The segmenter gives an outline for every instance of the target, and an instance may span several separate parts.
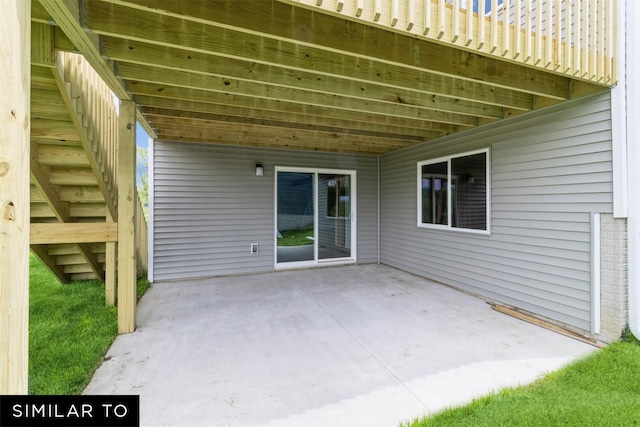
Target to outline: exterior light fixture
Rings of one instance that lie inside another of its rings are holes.
[[[262,164],[260,163],[256,163],[255,168],[255,175],[260,177],[264,175],[264,169]]]

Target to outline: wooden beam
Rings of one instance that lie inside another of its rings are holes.
[[[384,64],[369,63],[369,61],[340,59],[354,62],[350,71],[346,63],[341,71],[345,74],[340,76],[308,70],[296,70],[271,64],[264,64],[240,58],[228,58],[212,53],[195,52],[183,49],[138,41],[105,36],[105,55],[119,62],[119,74],[124,78],[138,79],[135,74],[131,75],[137,67],[158,67],[157,72],[166,74],[168,70],[179,71],[191,71],[201,74],[255,82],[269,82],[269,84],[320,92],[324,91],[357,97],[369,97],[386,100],[396,97],[411,97],[406,93],[413,93],[413,97],[429,98],[429,102],[438,101],[442,103],[451,102],[480,103],[483,108],[500,107],[530,109],[532,95],[501,88],[492,88],[477,82],[469,82],[408,68]],[[385,70],[382,76],[372,72],[362,73],[362,69],[374,69]],[[233,89],[232,84],[224,85],[228,89]]]
[[[0,181],[0,336],[2,340],[0,347],[0,395],[28,394],[28,336],[29,302],[29,209],[30,181],[29,177],[30,91],[30,50],[31,24],[30,17],[31,1],[0,1],[0,94]]]
[[[114,306],[116,302],[115,299],[116,294],[117,276],[117,244],[114,242],[106,242],[105,253],[105,296],[105,304],[108,306]],[[113,220],[110,216],[106,218],[108,223],[113,223]]]
[[[437,132],[433,132],[420,136],[412,136],[392,134],[377,134],[338,129],[309,128],[246,123],[238,124],[220,121],[206,121],[182,118],[158,117],[154,117],[154,124],[163,131],[214,132],[224,133],[229,131],[233,132],[239,130],[250,133],[264,133],[276,138],[312,139],[327,140],[343,139],[354,143],[375,144],[386,144],[404,146],[409,142],[423,142],[426,137],[435,138],[441,135]]]
[[[264,129],[267,133],[272,132],[276,134],[296,132],[300,131],[305,132],[322,132],[330,134],[338,134],[342,135],[346,138],[353,136],[355,140],[365,138],[382,138],[392,140],[401,140],[405,141],[409,140],[421,142],[426,138],[435,138],[442,135],[442,132],[432,131],[423,131],[420,134],[411,132],[397,133],[381,133],[355,129],[332,127],[315,127],[294,123],[288,123],[250,120],[237,121],[225,116],[226,120],[215,119],[209,120],[202,118],[188,118],[184,116],[161,116],[147,113],[148,117],[158,129],[166,130],[173,129],[181,129],[185,127],[194,126],[204,129],[205,128],[215,129],[228,128],[235,125],[236,129],[247,127],[257,129]]]
[[[99,36],[88,30],[81,20],[81,8],[79,0],[40,0],[40,2],[56,23],[64,32],[78,50],[87,60],[100,76],[120,99],[130,99],[129,95],[122,84],[116,77],[113,68],[113,64],[109,63],[103,59],[100,49],[100,41]]]
[[[83,260],[91,269],[98,279],[104,282],[105,278],[105,273],[104,269],[101,265],[98,260],[98,256],[92,252],[91,248],[91,244],[85,243],[77,244],[77,245],[81,253]]]
[[[118,315],[118,333],[129,333],[134,331],[136,326],[136,282],[137,276],[135,246],[135,212],[137,203],[135,186],[136,150],[135,136],[136,132],[136,104],[132,101],[122,101],[120,107],[118,141],[118,175],[117,179],[118,187],[118,281],[117,287]]]
[[[134,3],[120,0],[110,0],[113,4],[98,2],[87,2],[87,25],[96,33],[140,40],[156,39],[156,43],[204,52],[218,52],[230,57],[243,57],[265,63],[274,62],[273,52],[281,52],[277,56],[282,66],[320,70],[344,64],[349,70],[353,60],[371,59],[386,64],[396,64],[411,68],[419,68],[439,75],[452,76],[471,82],[482,82],[491,86],[515,89],[522,92],[561,99],[567,99],[569,88],[569,78],[498,59],[466,52],[455,47],[435,43],[364,25],[355,19],[347,26],[343,19],[303,8],[294,8],[280,2],[243,2],[235,1],[205,2],[197,0],[186,0],[179,2],[164,2],[160,0],[141,0]],[[152,22],[158,20],[153,14],[163,14],[162,25],[141,27],[137,22]],[[381,64],[373,68],[384,72],[385,66]],[[311,34],[313,42],[305,42]],[[294,40],[297,34],[303,42]],[[187,21],[198,22],[194,26]]]
[[[296,139],[290,140],[279,140],[277,139],[265,140],[264,135],[218,134],[190,134],[186,135],[181,132],[159,132],[159,139],[178,141],[209,143],[216,143],[230,145],[303,150],[336,152],[337,153],[367,154],[376,155],[383,154],[400,148],[394,145],[372,144],[365,145],[359,144],[353,144],[346,141],[339,143],[319,142],[315,144],[308,141],[301,141]],[[414,145],[409,142],[406,146]]]
[[[244,125],[244,124],[260,126],[321,131],[359,135],[365,135],[398,139],[411,139],[415,137],[424,138],[428,136],[435,137],[441,136],[448,132],[456,131],[453,125],[439,127],[434,126],[437,130],[406,127],[392,126],[381,123],[368,123],[358,126],[358,122],[350,120],[340,120],[305,122],[294,117],[290,120],[272,120],[261,118],[246,117],[218,114],[210,114],[202,112],[185,111],[170,109],[148,107],[144,109],[146,115],[155,126],[162,127],[163,124],[178,121],[190,122],[196,125],[201,125],[211,122]]]
[[[56,263],[55,259],[52,255],[48,253],[47,247],[43,245],[33,244],[31,246],[31,251],[41,260],[43,264],[60,282],[64,283],[68,283],[70,280],[70,276],[63,271]]]
[[[50,244],[73,243],[87,243],[116,241],[118,232],[116,224],[112,223],[32,223],[30,227],[30,244]]]
[[[435,121],[454,125],[473,126],[477,125],[477,119],[472,116],[440,111],[435,111],[411,105],[400,99],[393,103],[378,103],[355,99],[344,99],[344,104],[338,100],[339,96],[326,95],[321,98],[311,99],[305,102],[306,98],[302,96],[295,98],[282,93],[282,98],[265,98],[257,97],[252,94],[240,95],[230,95],[220,91],[210,92],[205,90],[141,82],[131,85],[132,92],[137,94],[162,97],[180,100],[215,103],[234,107],[255,108],[286,112],[305,112],[311,108],[329,115],[340,115],[348,118],[352,113],[361,114],[369,114],[374,121],[376,116],[388,116],[429,121]]]
[[[358,137],[351,135],[337,134],[309,131],[287,131],[265,130],[261,128],[253,128],[245,126],[242,130],[229,126],[195,129],[186,126],[182,128],[175,128],[159,131],[161,135],[187,138],[192,137],[200,139],[208,139],[212,142],[218,141],[239,142],[261,142],[272,146],[295,145],[321,150],[330,149],[336,145],[343,147],[352,147],[356,151],[370,148],[385,147],[392,149],[397,149],[424,142],[424,139],[418,140],[403,140],[383,138]]]
[[[40,23],[32,22],[31,29],[31,63],[37,65],[48,67],[54,67],[55,63],[54,36],[54,30],[52,26]]]
[[[355,84],[349,80],[330,77],[321,79],[305,77],[304,80],[316,83],[321,80],[322,84],[308,84],[315,89],[300,88],[297,84],[289,87],[272,84],[271,75],[262,81],[252,81],[230,77],[228,73],[221,75],[212,75],[134,64],[120,64],[119,75],[128,80],[175,86],[184,88],[217,92],[227,95],[245,95],[249,94],[253,97],[283,101],[296,102],[303,100],[305,104],[324,105],[334,108],[338,105],[347,109],[355,109],[364,103],[372,110],[379,105],[381,110],[401,104],[413,108],[492,118],[502,118],[502,108],[494,105],[437,95],[432,93],[400,88],[393,88],[362,82]]]
[[[453,133],[457,130],[458,126],[442,123],[390,116],[379,116],[363,113],[351,112],[347,118],[334,110],[310,106],[296,112],[276,111],[268,108],[268,104],[262,103],[257,107],[252,108],[239,106],[219,105],[203,102],[184,100],[178,100],[146,95],[137,95],[136,99],[139,105],[144,106],[143,110],[152,114],[159,110],[172,110],[178,112],[172,115],[180,118],[180,114],[188,114],[184,117],[191,117],[188,113],[195,113],[230,117],[229,122],[242,123],[245,119],[250,123],[256,120],[263,120],[294,123],[311,127],[329,127],[333,126],[357,130],[365,130],[382,133],[393,133],[420,136],[425,132],[436,131],[446,134]]]

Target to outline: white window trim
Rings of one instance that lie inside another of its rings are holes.
[[[417,222],[417,227],[422,228],[437,230],[484,235],[491,235],[491,176],[490,147],[486,148],[454,154],[449,156],[441,157],[417,162],[417,210],[416,216]],[[457,158],[474,155],[482,153],[485,153],[486,163],[486,221],[487,230],[478,230],[451,226],[452,211],[452,206],[451,199],[452,195],[451,186],[452,179],[451,168],[451,160]],[[447,213],[448,225],[422,223],[422,166],[443,162],[447,162]]]

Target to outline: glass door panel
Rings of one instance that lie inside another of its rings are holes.
[[[348,174],[318,173],[318,180],[318,260],[324,260],[338,258],[351,258],[351,233],[352,221],[351,178]]]
[[[287,172],[277,171],[277,263],[315,261],[315,212],[314,173]]]
[[[322,262],[353,262],[355,258],[355,214],[356,210],[355,193],[355,172],[337,170],[289,169],[279,170],[276,166],[276,232],[276,267],[300,267],[317,265]]]

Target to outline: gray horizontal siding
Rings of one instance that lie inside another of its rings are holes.
[[[377,262],[377,157],[267,149],[208,144],[189,144],[180,142],[156,141],[154,149],[154,241],[153,254],[154,280],[168,280],[274,270],[274,166],[345,169],[357,170],[358,222],[357,259],[359,263]],[[255,177],[255,163],[262,163],[265,169],[264,177]],[[259,254],[250,254],[250,243],[259,243]]]
[[[591,289],[591,212],[612,212],[612,172],[610,99],[607,93],[570,102],[499,123],[386,155],[381,158],[381,262],[511,305],[587,330],[590,326]],[[484,236],[416,227],[416,162],[482,148],[491,146],[491,236]]]

